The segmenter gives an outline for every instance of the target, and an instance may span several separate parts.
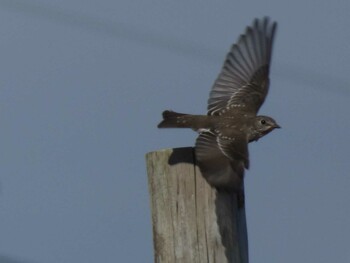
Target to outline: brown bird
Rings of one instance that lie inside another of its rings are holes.
[[[276,22],[271,22],[268,17],[261,19],[255,19],[252,26],[247,27],[245,33],[240,36],[236,44],[233,44],[227,56],[221,71],[212,88],[208,102],[208,115],[193,115],[167,111],[163,111],[163,120],[157,127],[162,128],[191,128],[199,133],[195,146],[196,161],[204,177],[212,186],[217,188],[237,191],[241,190],[245,168],[249,169],[248,143],[257,140],[280,126],[271,117],[263,116],[257,116],[258,111],[264,101],[269,89],[269,71],[271,60],[273,42],[277,26]]]

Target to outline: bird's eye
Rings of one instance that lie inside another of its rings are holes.
[[[262,123],[260,124],[264,124],[262,125],[266,124],[266,122],[263,118],[260,122]]]

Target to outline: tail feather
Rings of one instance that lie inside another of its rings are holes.
[[[162,113],[163,119],[158,125],[158,128],[181,128],[186,128],[190,127],[190,123],[188,123],[188,118],[185,117],[190,115],[187,114],[179,113],[172,111],[167,110]]]

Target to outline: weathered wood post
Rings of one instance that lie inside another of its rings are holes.
[[[168,149],[147,153],[146,158],[152,214],[155,263],[215,263],[248,263],[248,245],[245,212],[244,207],[238,208],[236,195],[217,191],[209,186],[196,167],[193,148],[186,148]]]

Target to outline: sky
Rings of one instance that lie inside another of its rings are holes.
[[[0,0],[0,248],[0,263],[114,262],[153,262],[152,232],[146,169],[144,155],[150,151],[194,145],[196,134],[190,130],[157,130],[163,109],[170,109],[182,112],[205,114],[209,91],[220,70],[229,47],[255,18],[267,15],[279,23],[274,47],[270,91],[260,113],[274,117],[282,127],[249,146],[251,166],[245,180],[250,262],[291,263],[297,262],[350,262],[350,225],[349,129],[350,79],[349,71],[350,41],[350,1],[300,1],[201,1],[23,0]]]

